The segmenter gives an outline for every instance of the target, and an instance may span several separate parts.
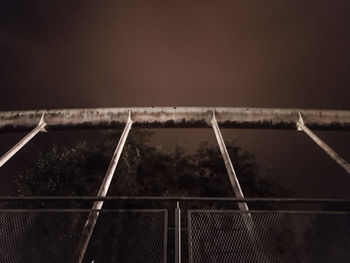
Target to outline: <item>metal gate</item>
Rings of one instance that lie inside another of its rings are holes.
[[[189,262],[194,263],[206,262],[210,263],[247,262],[349,262],[350,254],[350,212],[334,212],[280,211],[253,211],[245,212],[233,210],[188,210],[188,236]],[[245,222],[248,215],[252,224],[250,229]]]

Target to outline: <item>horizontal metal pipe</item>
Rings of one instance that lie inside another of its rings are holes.
[[[118,209],[120,208],[112,209],[96,209],[66,208],[28,208],[16,209],[0,208],[0,213],[5,212],[15,212],[13,213],[22,212],[71,212],[75,213],[76,212],[80,212],[84,213],[89,212],[97,213],[104,212],[112,212],[127,213],[131,212],[135,213],[150,212],[167,212],[167,210],[165,209]]]
[[[218,124],[223,128],[262,128],[285,129],[296,129],[296,122],[298,121],[299,111],[303,116],[304,120],[308,127],[314,130],[322,129],[335,130],[350,130],[350,110],[325,110],[254,108],[209,107],[138,107],[136,108],[101,108],[79,109],[38,110],[24,111],[6,111],[0,112],[0,131],[5,131],[12,130],[19,131],[31,129],[36,126],[42,114],[45,113],[45,120],[47,124],[47,128],[52,130],[63,129],[100,128],[121,127],[125,125],[128,116],[128,112],[131,111],[133,122],[133,126],[138,127],[204,127],[209,128],[213,110],[214,110]]]
[[[0,208],[0,213],[28,213],[32,212],[51,213],[85,213],[90,212],[99,213],[132,212],[136,213],[139,212],[159,212],[168,211],[165,209],[94,209],[73,209],[71,208],[67,209],[63,208],[33,209],[32,208],[26,209],[4,209]],[[330,215],[350,215],[350,211],[345,211],[323,210],[263,210],[252,210],[248,211],[236,210],[230,210],[224,209],[220,210],[200,209],[196,210],[188,209],[195,213],[198,212],[207,212],[224,213],[231,212],[229,213],[245,214],[249,213],[254,214],[285,214],[316,215],[323,215],[321,214]]]
[[[107,196],[103,197],[93,196],[0,196],[0,201],[77,201],[81,200],[96,201],[133,201],[138,200],[147,201],[151,200],[152,201],[224,201],[247,202],[269,202],[298,203],[350,203],[350,199],[336,199],[314,198],[247,198],[225,197],[201,197],[171,196]]]

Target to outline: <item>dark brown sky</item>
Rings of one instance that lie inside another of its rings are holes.
[[[350,92],[350,1],[310,1],[253,0],[243,1],[170,0],[148,1],[143,0],[107,1],[45,1],[29,1],[7,0],[0,4],[0,81],[1,89],[0,110],[44,108],[146,106],[170,106],[174,105],[199,106],[203,105],[324,108],[349,109]]]
[[[145,106],[221,106],[322,108],[349,109],[350,86],[350,1],[272,0],[211,1],[205,0],[126,0],[122,1],[54,0],[31,1],[3,0],[0,5],[0,110],[51,108]],[[265,167],[276,169],[286,186],[295,191],[297,196],[320,197],[350,197],[348,189],[350,177],[303,134],[292,131],[259,131],[232,130],[223,132],[226,141],[237,140],[239,146],[256,153],[259,162]],[[3,176],[9,180],[23,164],[22,160],[32,160],[36,149],[55,143],[63,143],[69,135],[79,140],[80,136],[55,133],[39,135],[0,170]],[[156,133],[154,145],[162,144],[166,148],[177,145],[193,150],[202,139],[216,144],[211,130],[164,131]],[[346,159],[350,160],[349,133],[325,133],[318,133]],[[0,142],[0,155],[6,152],[24,134],[2,135]],[[7,182],[2,181],[0,195],[6,193]]]

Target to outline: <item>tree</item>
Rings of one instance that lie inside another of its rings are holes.
[[[179,195],[202,196],[234,196],[220,152],[218,148],[210,146],[206,143],[202,143],[195,154],[189,154],[180,148],[176,148],[174,152],[164,153],[149,145],[148,141],[153,134],[144,130],[133,130],[130,134],[124,149],[109,191],[110,195],[166,195],[174,196]],[[25,195],[96,195],[104,176],[115,147],[120,136],[120,132],[108,132],[102,143],[92,144],[82,141],[72,146],[62,145],[54,145],[46,152],[39,152],[38,157],[32,165],[21,172],[16,180],[17,194]],[[262,197],[279,195],[288,192],[281,185],[271,172],[269,176],[262,177],[259,173],[260,167],[257,162],[254,155],[230,143],[227,148],[241,184],[244,194],[249,197]]]

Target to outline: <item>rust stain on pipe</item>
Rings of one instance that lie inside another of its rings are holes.
[[[129,110],[133,113],[134,127],[155,128],[169,127],[190,128],[209,128],[213,110],[215,111],[218,124],[223,128],[292,129],[296,129],[296,124],[298,120],[298,112],[302,113],[304,120],[311,129],[318,130],[350,130],[350,111],[346,110],[319,110],[297,109],[261,108],[242,108],[220,107],[137,107],[133,108],[104,108],[41,110],[19,111],[10,111],[0,112],[0,131],[20,131],[32,129],[37,123],[43,113],[45,113],[45,119],[47,123],[47,128],[51,130],[91,128],[104,128],[123,127],[126,123]]]

